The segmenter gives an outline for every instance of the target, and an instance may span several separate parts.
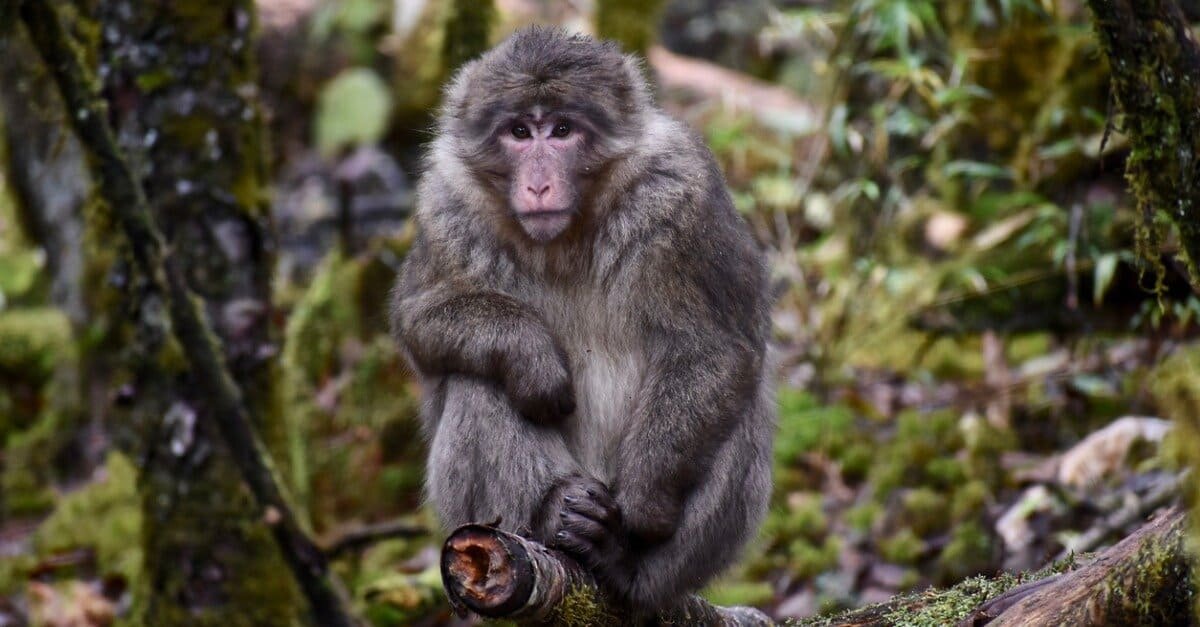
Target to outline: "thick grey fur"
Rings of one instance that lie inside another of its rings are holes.
[[[714,158],[698,136],[654,105],[638,62],[609,44],[551,29],[525,29],[461,70],[450,85],[419,189],[415,240],[393,294],[393,326],[397,338],[420,377],[426,394],[424,425],[430,442],[427,492],[445,526],[501,520],[501,526],[576,554],[614,594],[639,610],[658,609],[707,582],[733,562],[762,519],[769,496],[774,407],[765,361],[769,327],[768,278],[764,255],[735,211]],[[494,139],[509,119],[534,107],[566,113],[587,136],[586,158],[577,163],[580,201],[570,230],[548,243],[534,243],[518,229],[503,186],[512,173]]]

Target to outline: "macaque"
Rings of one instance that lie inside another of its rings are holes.
[[[393,293],[393,331],[425,389],[423,423],[430,445],[426,492],[445,526],[501,520],[500,526],[560,549],[580,561],[610,594],[634,612],[656,612],[703,585],[732,563],[766,514],[774,423],[773,397],[765,360],[769,326],[768,273],[763,253],[737,214],[713,156],[698,136],[655,105],[638,62],[609,43],[548,28],[529,28],[463,67],[450,83],[419,187],[414,240]]]

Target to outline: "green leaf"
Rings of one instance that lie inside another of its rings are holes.
[[[1013,179],[1014,175],[1008,168],[989,163],[966,160],[957,160],[947,163],[943,168],[943,172],[947,177],[962,176],[970,178],[995,179]]]
[[[1099,306],[1108,289],[1111,285],[1117,267],[1119,255],[1116,253],[1107,253],[1099,257],[1096,262],[1094,273],[1094,303]]]
[[[352,68],[341,73],[324,87],[319,99],[315,123],[316,144],[321,154],[328,157],[347,147],[378,142],[385,132],[392,105],[390,94],[386,85],[373,71],[365,68]]]

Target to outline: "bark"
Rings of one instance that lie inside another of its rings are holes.
[[[1178,229],[1183,250],[1187,253],[1193,288],[1200,290],[1200,197],[1200,52],[1187,21],[1175,0],[1087,0],[1094,15],[1101,47],[1109,62],[1113,96],[1124,116],[1123,130],[1131,139],[1132,149],[1126,165],[1126,174],[1143,214],[1142,253],[1155,256],[1160,243],[1154,223],[1156,216],[1166,216]]]
[[[606,597],[589,574],[566,555],[519,536],[485,525],[469,524],[456,529],[447,539],[442,549],[441,566],[444,585],[451,604],[460,614],[469,611],[488,618],[503,618],[523,624],[603,627],[630,624],[630,613]],[[765,626],[774,624],[763,613],[751,608],[739,607],[727,608],[714,606],[697,596],[690,596],[676,608],[661,613],[651,622],[666,625],[723,626]]]
[[[108,61],[108,83],[122,140],[140,142],[142,167],[136,176],[110,125],[107,107],[94,93],[95,82],[59,21],[55,2],[22,2],[19,14],[60,90],[71,121],[95,168],[104,198],[125,235],[141,278],[134,303],[146,351],[132,359],[130,395],[144,417],[143,477],[146,597],[141,621],[155,625],[279,625],[299,622],[297,587],[284,573],[280,552],[307,597],[316,623],[334,626],[354,624],[326,571],[323,558],[291,512],[258,435],[278,432],[267,314],[270,265],[260,185],[263,167],[253,97],[253,70],[248,58],[251,4],[231,0],[217,3],[162,3],[152,11],[130,12],[106,5],[102,12]],[[228,350],[223,354],[209,319],[219,319],[219,332]],[[193,289],[207,297],[202,305]]]
[[[18,32],[0,38],[0,110],[5,121],[3,139],[6,143],[8,156],[5,170],[17,201],[18,214],[25,230],[45,253],[46,270],[51,278],[51,301],[66,313],[76,328],[82,327],[87,319],[81,278],[83,273],[83,207],[89,198],[92,183],[87,172],[83,154],[78,142],[62,122],[62,108],[52,81],[38,62],[36,54],[25,37]]]

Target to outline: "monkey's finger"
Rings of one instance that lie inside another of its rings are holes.
[[[610,528],[619,523],[619,512],[614,508],[605,506],[602,502],[589,498],[581,498],[572,497],[564,499],[564,505],[570,511],[588,518]]]
[[[596,551],[596,546],[592,542],[580,535],[564,529],[556,533],[551,541],[553,547],[564,551],[580,559],[587,565],[592,561]]]
[[[562,511],[560,515],[562,527],[563,529],[581,536],[597,544],[604,540],[609,535],[609,531],[600,523],[584,515],[568,511]]]

